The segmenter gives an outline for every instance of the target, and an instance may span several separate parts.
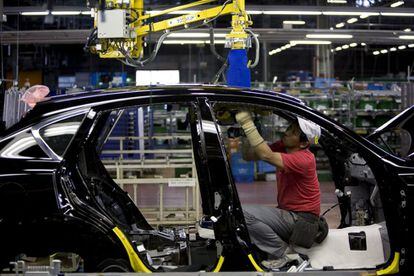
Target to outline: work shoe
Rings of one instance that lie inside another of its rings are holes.
[[[286,255],[285,255],[280,258],[276,259],[263,260],[261,264],[265,267],[269,269],[278,269],[284,267],[287,263],[291,261]]]

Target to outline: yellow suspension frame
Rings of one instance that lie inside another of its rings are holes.
[[[145,22],[149,19],[154,19],[161,16],[170,14],[173,12],[182,11],[191,8],[211,3],[218,0],[200,0],[187,4],[175,7],[153,14],[144,14],[144,0],[131,0],[129,9],[123,5],[117,4],[117,0],[106,0],[106,5],[116,9],[134,10],[138,18],[129,27],[133,30],[134,38],[106,39],[100,39],[100,43],[106,51],[96,50],[102,58],[124,58],[123,54],[117,50],[116,43],[122,42],[124,46],[128,47],[131,58],[138,58],[142,57],[144,47],[143,42],[146,35],[153,33],[165,31],[173,29],[184,29],[188,28],[189,24],[211,20],[224,15],[232,14],[232,20],[231,22],[232,30],[226,37],[227,44],[233,49],[243,49],[247,47],[246,42],[248,36],[245,30],[252,24],[245,10],[245,0],[233,0],[223,6],[218,6],[195,12],[194,12],[148,24]],[[97,23],[97,14],[95,17],[95,27]]]

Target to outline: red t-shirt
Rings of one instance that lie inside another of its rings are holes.
[[[279,208],[290,211],[309,212],[319,216],[320,212],[320,190],[317,175],[315,158],[312,152],[307,149],[301,150],[291,153],[286,153],[286,149],[282,141],[279,141],[269,146],[273,152],[280,152],[283,160],[284,168],[285,169],[276,171],[278,196],[277,197]]]

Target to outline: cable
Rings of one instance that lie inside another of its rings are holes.
[[[226,59],[217,53],[215,46],[214,39],[214,30],[211,24],[209,29],[210,39],[210,48],[211,52],[215,55],[217,59],[223,62],[226,62]]]
[[[257,37],[254,33],[254,32],[249,29],[246,29],[246,33],[247,32],[252,36],[254,41],[255,41],[256,46],[255,59],[254,63],[248,66],[250,68],[254,68],[258,65],[260,57],[260,43]]]
[[[214,77],[212,82],[213,84],[217,84],[218,81],[220,77],[220,75],[224,74],[223,75],[224,80],[225,78],[224,71],[227,67],[228,66],[227,61],[225,61],[219,70]]]
[[[326,210],[322,215],[323,216],[334,208],[340,204],[338,203],[335,204]]]
[[[142,61],[138,60],[136,60],[130,57],[128,52],[122,47],[117,46],[119,51],[124,55],[125,59],[123,62],[126,65],[134,67],[142,67],[146,64],[154,60],[163,42],[168,35],[177,31],[166,31],[158,40],[156,46],[152,52],[149,58],[146,59]],[[228,3],[232,1],[233,0],[228,0],[223,3],[223,4],[220,11],[218,12],[216,16],[202,23],[202,24],[187,28],[188,30],[201,27],[202,26],[207,25],[219,17],[225,8]],[[151,35],[152,32],[147,33]]]

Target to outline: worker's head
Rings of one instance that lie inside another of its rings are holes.
[[[284,133],[283,137],[282,138],[284,145],[288,148],[298,148],[303,149],[308,147],[309,146],[309,142],[306,136],[301,130],[299,124],[297,120],[294,120],[288,127]]]
[[[298,117],[296,120],[294,120],[286,130],[282,139],[283,139],[284,145],[288,148],[294,148],[303,149],[308,148],[311,143],[317,143],[321,132],[321,130],[319,126],[311,122]]]

